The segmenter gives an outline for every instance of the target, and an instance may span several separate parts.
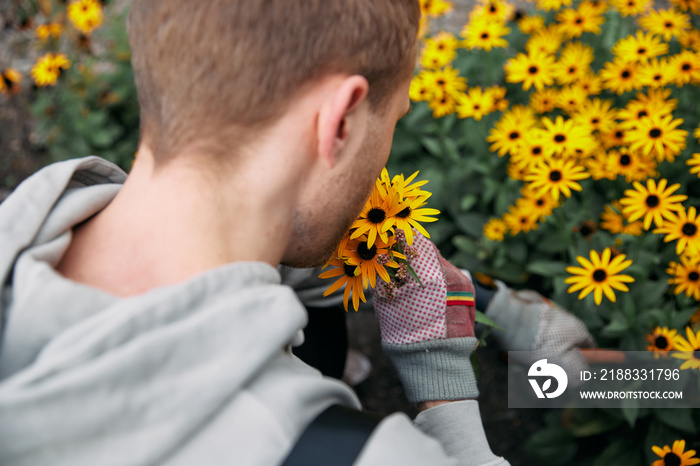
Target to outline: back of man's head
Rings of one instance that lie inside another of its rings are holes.
[[[361,74],[370,82],[368,100],[373,109],[379,111],[397,83],[411,73],[414,67],[416,40],[420,11],[416,0],[133,0],[128,23],[133,63],[141,110],[141,137],[154,153],[157,162],[167,160],[185,147],[197,143],[214,152],[234,149],[261,128],[273,122],[286,111],[292,98],[300,91],[320,77],[332,73]]]

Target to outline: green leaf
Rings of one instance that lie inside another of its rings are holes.
[[[596,459],[592,466],[628,465],[636,465],[643,464],[643,458],[641,452],[627,439],[623,438],[614,440],[611,444],[606,447],[603,451]]]
[[[639,415],[640,410],[638,400],[630,399],[623,399],[621,409],[623,416],[630,426],[633,428]]]
[[[452,238],[452,242],[459,250],[469,254],[475,254],[477,250],[477,243],[470,238],[464,235],[458,235]]]
[[[502,331],[506,331],[504,329],[495,323],[495,322],[480,311],[476,310],[475,315],[475,322],[484,324],[490,327],[495,328]]]
[[[668,426],[687,433],[695,434],[697,431],[692,415],[692,410],[688,409],[660,408],[653,409],[653,415],[660,421]]]
[[[576,454],[578,447],[574,439],[567,430],[557,427],[551,427],[537,432],[526,441],[525,450],[534,463],[543,466],[551,466],[568,464]]]
[[[539,275],[546,277],[550,277],[564,274],[566,271],[566,266],[564,263],[557,261],[552,261],[542,260],[540,261],[535,261],[530,263],[526,266],[526,270],[531,273]]]
[[[479,198],[475,195],[471,194],[463,197],[460,202],[460,210],[463,211],[468,211],[477,203],[478,199]]]
[[[522,241],[516,241],[514,242],[509,242],[506,247],[507,249],[507,254],[509,258],[518,263],[522,264],[526,262],[527,254],[528,252],[526,244]]]
[[[437,157],[442,158],[443,154],[443,149],[438,139],[433,137],[424,137],[420,139],[422,144],[429,153]]]
[[[630,326],[626,316],[619,311],[616,310],[610,323],[603,328],[602,334],[608,336],[620,336],[628,330]]]

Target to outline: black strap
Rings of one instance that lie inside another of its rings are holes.
[[[282,466],[332,465],[337,466],[351,466],[355,461],[375,427],[381,420],[380,416],[337,405],[332,405],[324,411],[307,427],[286,459]]]

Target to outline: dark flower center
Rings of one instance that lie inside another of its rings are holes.
[[[688,275],[688,280],[692,282],[696,282],[700,280],[700,275],[699,273],[695,271],[691,271]]]
[[[652,138],[657,138],[661,136],[661,130],[657,128],[652,128],[649,132],[649,136]]]
[[[690,70],[691,66],[690,64],[686,63],[684,63],[681,68],[682,68],[683,71],[687,71]]]
[[[621,77],[625,79],[629,78],[631,74],[629,71],[630,70],[625,70],[621,73]]]
[[[364,260],[369,260],[373,259],[376,255],[377,251],[377,247],[375,243],[371,248],[367,248],[367,241],[359,243],[356,251],[359,257]]]
[[[538,67],[533,65],[528,68],[528,72],[531,74],[537,74],[538,70]]]
[[[489,34],[485,32],[481,34],[481,38],[484,39],[488,39],[489,35]]]
[[[670,452],[665,455],[663,459],[664,463],[664,466],[679,466],[682,464],[679,456],[672,452]]]
[[[355,277],[355,275],[354,274],[357,267],[356,266],[345,263],[343,267],[344,267],[344,272],[346,276],[351,277]]]
[[[586,237],[590,235],[594,232],[593,228],[592,228],[588,225],[583,225],[580,229],[580,233],[584,236]]]
[[[673,27],[673,23],[669,22],[666,22],[664,25],[664,27],[668,28],[672,28]]]
[[[558,143],[561,143],[565,141],[566,140],[566,136],[561,134],[558,134],[554,136],[554,141]]]
[[[666,337],[664,336],[659,336],[655,339],[655,347],[662,350],[668,347],[668,341]]]
[[[592,277],[594,281],[600,283],[605,281],[607,277],[607,274],[605,270],[601,269],[596,269],[593,274]]]
[[[578,18],[575,20],[575,24],[580,24],[584,21],[580,18]]]
[[[537,147],[533,147],[531,152],[532,152],[533,155],[540,155],[542,152],[542,148],[538,146]]]
[[[619,130],[615,132],[615,138],[620,139],[622,138],[624,134],[623,133],[621,130]]]
[[[386,212],[382,209],[374,207],[368,211],[367,215],[367,219],[371,222],[375,224],[379,224],[383,222],[386,218]]]
[[[620,162],[619,160],[620,165],[625,166],[629,165],[631,163],[631,159],[629,155],[625,154],[623,154],[620,158]]]
[[[640,47],[637,51],[638,54],[641,55],[645,54],[647,52],[646,48],[642,47]]]
[[[693,237],[697,233],[698,229],[696,224],[689,222],[687,222],[682,226],[681,230],[684,235],[689,237]]]
[[[512,141],[520,137],[519,132],[515,131],[514,131],[509,134],[509,137]]]
[[[497,10],[496,6],[492,4],[491,3],[490,9],[489,9],[491,13],[495,13]]]
[[[562,175],[561,171],[557,170],[552,170],[549,175],[549,177],[550,181],[555,182],[557,182],[561,180],[562,179]]]
[[[478,104],[474,104],[473,106],[474,110],[478,110],[480,109],[480,105]]]
[[[662,75],[661,74],[657,74],[653,76],[653,80],[658,81],[660,81],[662,77]]]
[[[642,118],[648,116],[648,112],[646,110],[642,110],[637,113],[637,118]]]
[[[660,204],[660,200],[658,196],[654,194],[650,194],[652,195],[647,196],[645,202],[648,207],[652,208],[656,207]]]
[[[412,211],[411,210],[410,206],[408,206],[406,207],[396,214],[398,218],[406,218],[410,216]]]
[[[568,71],[570,74],[574,74],[576,70],[576,68],[572,66],[573,67],[570,67]]]
[[[600,120],[598,119],[600,118],[595,117],[593,118],[592,118],[591,122],[594,124],[598,124]]]
[[[544,200],[542,199],[537,199],[536,204],[539,208],[540,207],[544,205]]]

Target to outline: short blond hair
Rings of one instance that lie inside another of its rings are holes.
[[[297,92],[324,74],[337,73],[364,75],[370,84],[368,99],[374,109],[381,108],[398,82],[414,70],[417,31],[420,14],[418,0],[134,0],[130,8],[128,26],[134,71],[141,110],[141,136],[159,158],[167,158],[184,145],[210,140],[228,146],[241,143],[257,129],[281,116]]]

